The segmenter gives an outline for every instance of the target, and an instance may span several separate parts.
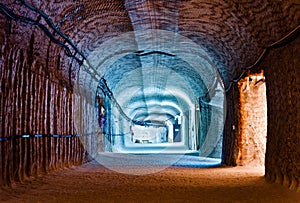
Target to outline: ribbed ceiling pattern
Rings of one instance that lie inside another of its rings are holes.
[[[231,80],[239,76],[243,69],[255,62],[264,46],[268,45],[283,37],[300,23],[300,0],[271,1],[267,0],[178,0],[114,0],[108,1],[92,0],[51,0],[47,1],[33,0],[27,1],[48,14],[66,35],[73,41],[89,60],[98,73],[106,79],[109,86],[122,106],[130,109],[130,104],[136,105],[136,101],[140,100],[140,105],[135,106],[136,109],[145,109],[145,111],[126,111],[133,116],[151,114],[149,101],[155,98],[157,105],[165,98],[178,98],[166,100],[175,103],[168,108],[174,109],[177,104],[183,108],[205,94],[215,77],[214,68],[219,72],[226,88]],[[78,81],[88,91],[96,91],[97,83],[90,75],[83,71],[78,72],[74,70],[74,74],[80,74]],[[3,3],[21,15],[37,19],[38,17],[31,14],[13,1],[9,0]],[[29,36],[28,27],[19,33],[19,38]],[[47,50],[47,44],[42,42],[35,49]],[[136,51],[144,51],[143,53],[154,51],[161,51],[155,53],[139,56]],[[117,38],[125,34],[134,31],[129,37]],[[183,41],[179,42],[184,37],[190,41],[187,46]],[[160,34],[156,32],[145,32],[145,30],[159,30]],[[191,42],[195,43],[200,48],[194,48]],[[163,111],[167,111],[166,107],[161,107]],[[172,33],[164,36],[164,32]],[[40,59],[45,59],[41,54]],[[187,101],[184,97],[190,97]]]

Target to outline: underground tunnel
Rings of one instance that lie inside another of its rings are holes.
[[[85,167],[104,167],[115,172],[136,177],[159,174],[169,170],[192,170],[196,174],[202,174],[201,169],[221,170],[228,167],[237,170],[247,168],[262,169],[265,182],[282,185],[282,190],[289,188],[290,192],[299,191],[300,156],[299,115],[299,55],[300,5],[297,0],[277,1],[234,1],[211,0],[157,1],[85,1],[69,1],[9,0],[0,2],[0,55],[1,79],[0,187],[10,188],[34,177],[50,177],[58,171],[76,167],[85,172]]]

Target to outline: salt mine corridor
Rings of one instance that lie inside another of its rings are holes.
[[[300,20],[300,2],[296,0],[275,1],[263,0],[158,0],[110,0],[63,0],[0,0],[0,202],[300,202],[300,118],[299,114]]]

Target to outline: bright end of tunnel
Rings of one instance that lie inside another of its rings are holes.
[[[80,71],[75,92],[81,95],[85,95],[87,100],[91,98],[101,97],[102,104],[96,103],[96,113],[91,113],[89,118],[83,118],[80,112],[75,113],[74,123],[79,125],[82,119],[89,119],[92,124],[79,130],[84,134],[93,131],[98,140],[98,153],[90,155],[101,164],[112,170],[123,173],[140,175],[157,172],[177,163],[186,153],[192,153],[204,157],[212,153],[220,141],[225,119],[223,112],[225,103],[223,85],[217,70],[206,52],[191,40],[176,33],[162,30],[146,30],[122,34],[105,42],[88,57],[88,62]],[[108,89],[111,95],[99,88],[99,78],[104,78]],[[201,114],[201,106],[209,109],[205,114]],[[88,152],[91,146],[86,146],[83,138],[82,143]],[[203,125],[202,116],[208,117]]]

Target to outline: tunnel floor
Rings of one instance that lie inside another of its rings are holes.
[[[0,202],[294,202],[300,202],[300,193],[288,189],[278,184],[270,184],[266,182],[263,176],[264,172],[264,168],[239,167],[222,167],[212,160],[203,158],[203,162],[216,163],[209,167],[201,167],[201,164],[197,165],[192,164],[196,160],[195,156],[184,156],[181,160],[174,165],[158,172],[146,175],[134,175],[118,173],[104,167],[95,161],[90,162],[83,165],[53,172],[47,175],[28,179],[22,183],[16,183],[10,188],[3,188],[0,192]]]

